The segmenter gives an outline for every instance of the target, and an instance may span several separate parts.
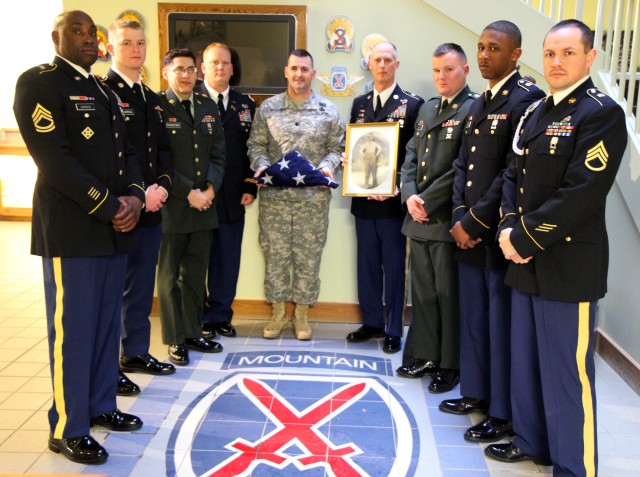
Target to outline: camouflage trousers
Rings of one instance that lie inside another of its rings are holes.
[[[266,300],[271,303],[294,301],[295,303],[313,305],[317,301],[320,288],[320,279],[319,275],[322,252],[326,242],[329,219],[328,215],[331,196],[330,191],[325,190],[309,195],[302,200],[282,189],[282,194],[261,194],[259,202],[259,242],[264,254],[266,268],[264,285]]]

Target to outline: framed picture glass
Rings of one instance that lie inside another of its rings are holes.
[[[397,147],[399,136],[399,126],[397,122],[386,122],[384,123],[366,123],[348,124],[346,134],[346,150],[348,160],[344,167],[343,188],[343,196],[366,197],[373,194],[379,194],[383,196],[394,196],[396,187]]]

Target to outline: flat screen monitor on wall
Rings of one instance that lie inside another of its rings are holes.
[[[212,42],[220,42],[229,45],[232,50],[232,62],[234,66],[234,74],[231,79],[231,85],[237,90],[247,94],[270,95],[285,91],[287,84],[283,71],[290,51],[296,48],[296,16],[288,14],[249,14],[205,13],[168,13],[168,36],[169,48],[184,47],[191,49],[196,55],[199,71],[204,49]]]

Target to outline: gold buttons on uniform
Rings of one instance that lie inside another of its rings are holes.
[[[87,118],[91,117],[90,116],[89,113],[85,113],[84,117]]]
[[[121,175],[123,175],[123,170],[119,170],[119,175],[123,176]]]
[[[151,132],[148,132],[147,135],[149,137],[151,137]]]
[[[523,168],[522,172],[524,176],[525,174],[526,176],[526,169]]]
[[[551,155],[555,154],[555,150],[553,149],[551,149],[550,152],[550,154],[553,154]]]
[[[522,213],[522,207],[518,207],[519,214],[520,213]]]
[[[474,132],[477,136],[480,132],[479,129],[475,129]]]
[[[428,134],[427,138],[430,139],[431,138],[431,134]]]
[[[200,170],[199,172],[198,170],[196,173],[197,176],[200,176],[201,174]]]
[[[153,165],[152,163],[149,163],[149,166],[150,168],[154,166]]]
[[[471,152],[475,152],[476,150],[476,146],[472,146],[471,151]]]
[[[122,151],[121,150],[118,154],[118,156],[120,159],[123,155]]]
[[[429,152],[429,148],[426,148],[425,153],[428,153]]]
[[[426,167],[426,161],[422,161],[421,165],[424,167],[425,165]]]
[[[199,158],[196,157],[195,160],[196,164],[197,163],[199,162]]]
[[[470,164],[468,168],[469,170],[473,170],[474,168],[474,164]]]
[[[529,154],[529,150],[527,147],[525,150],[525,154],[528,155]]]
[[[427,175],[423,176],[423,181],[426,181],[427,180],[427,176],[425,176]]]
[[[193,130],[193,135],[196,135],[197,134],[195,130]]]
[[[199,145],[198,147],[198,144],[194,144],[194,148],[197,149],[198,149]]]
[[[176,131],[174,130],[170,131],[173,133],[171,134],[176,134]]]
[[[152,152],[152,148],[150,146],[148,149],[149,152]]]
[[[115,136],[116,140],[119,136],[119,135],[116,131]]]
[[[570,236],[566,236],[568,237],[565,237],[565,241],[567,242],[571,242],[572,238]]]
[[[468,181],[466,185],[468,186],[466,187],[471,187],[472,183],[472,181]]]
[[[129,117],[125,117],[125,121],[127,122],[131,120],[130,119]]]
[[[520,193],[523,194],[524,192],[524,190],[521,186],[520,191]]]

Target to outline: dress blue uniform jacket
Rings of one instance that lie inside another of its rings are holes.
[[[230,88],[228,105],[222,123],[225,138],[226,158],[225,174],[223,180],[221,189],[217,195],[216,205],[218,214],[218,220],[224,222],[233,222],[240,219],[245,213],[245,207],[240,203],[243,193],[249,193],[255,197],[257,193],[257,186],[246,179],[253,179],[253,172],[250,167],[250,161],[248,157],[246,144],[250,133],[255,110],[255,102],[248,97]],[[208,96],[208,91],[203,83],[195,88],[204,96]],[[216,102],[218,98],[211,98]]]
[[[627,143],[625,120],[623,111],[613,100],[595,88],[590,78],[547,113],[541,104],[524,119],[518,144],[523,153],[516,156],[505,176],[501,229],[512,227],[511,242],[522,258],[534,257],[528,264],[520,265],[510,262],[505,283],[524,293],[540,296],[545,299],[567,302],[592,302],[605,295],[607,284],[608,256],[608,242],[605,224],[605,209],[606,197],[613,183]]]
[[[86,79],[63,59],[56,56],[53,62],[35,67],[22,74],[17,82],[14,110],[19,127],[28,149],[38,168],[38,176],[34,187],[31,253],[45,257],[81,257],[115,255],[131,250],[136,245],[133,233],[116,232],[110,222],[121,206],[117,196],[134,195],[144,203],[144,186],[135,152],[126,140],[127,136],[123,112],[115,95],[106,87],[101,88],[90,78]]]
[[[481,237],[482,241],[472,249],[458,250],[456,258],[472,265],[485,268],[505,268],[506,263],[496,241],[495,234],[500,219],[499,210],[503,184],[502,175],[507,165],[513,136],[520,117],[531,103],[544,96],[543,92],[532,83],[525,80],[516,72],[507,81],[501,89],[486,106],[484,97],[479,98],[471,107],[465,126],[463,141],[458,158],[454,161],[455,175],[453,190],[453,207],[452,226],[459,220],[463,228],[473,239]]]
[[[146,188],[156,183],[169,192],[172,186],[173,168],[171,156],[171,150],[162,114],[159,96],[145,85],[142,86],[144,93],[144,98],[140,98],[115,71],[110,70],[103,80],[121,99],[129,139],[137,155]],[[161,211],[151,212],[143,210],[138,227],[148,227],[159,224],[161,220]]]
[[[360,96],[354,99],[351,112],[350,123],[398,122],[400,127],[397,155],[397,184],[400,184],[400,171],[405,158],[406,146],[413,135],[415,122],[420,108],[425,101],[420,97],[404,91],[397,84],[395,89],[378,114],[375,114],[373,101],[374,95],[373,91]],[[400,203],[400,197],[396,196],[381,202],[369,200],[365,197],[352,197],[351,213],[358,218],[372,219],[391,218],[402,218],[405,214]]]

